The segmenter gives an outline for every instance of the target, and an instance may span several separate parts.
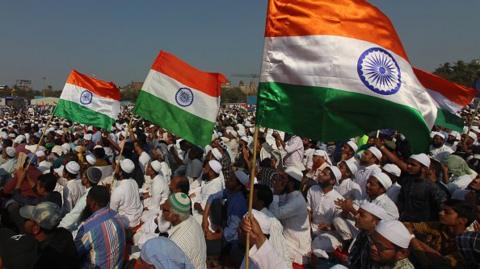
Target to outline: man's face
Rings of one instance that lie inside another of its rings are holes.
[[[437,135],[435,135],[432,140],[432,145],[436,148],[437,148],[441,147],[444,143],[444,139],[441,137]]]
[[[367,165],[374,164],[376,162],[376,158],[370,151],[366,150],[365,150],[362,155],[360,161],[362,165]]]
[[[321,172],[317,178],[318,183],[322,186],[328,186],[332,184],[333,180],[333,174],[331,170],[327,168]]]
[[[323,165],[321,164],[325,163],[325,161],[324,157],[317,155],[313,155],[312,160],[314,164],[319,165]]]
[[[378,222],[377,218],[375,217],[370,213],[361,208],[360,208],[355,216],[355,226],[362,230],[369,231],[373,230]]]
[[[440,223],[441,223],[448,226],[454,226],[458,224],[459,218],[459,217],[456,211],[452,210],[454,209],[448,206],[444,206],[442,210],[442,211],[439,212],[439,219]]]
[[[171,206],[169,201],[167,199],[164,204],[161,205],[162,214],[162,218],[167,221],[173,223],[177,218],[177,217],[171,210]]]
[[[353,155],[353,151],[348,144],[343,144],[341,151],[341,153],[347,155],[347,156],[351,156]]]
[[[342,178],[347,178],[351,176],[350,169],[349,171],[348,167],[345,162],[340,162],[338,165],[338,167],[342,175]]]
[[[411,175],[417,175],[421,174],[422,168],[422,164],[421,164],[417,161],[412,159],[408,159],[407,162],[407,172]]]
[[[24,229],[26,234],[29,234],[34,236],[39,232],[40,228],[37,224],[37,223],[32,220],[28,219],[24,222]]]
[[[367,182],[366,191],[368,195],[370,198],[379,196],[380,195],[386,192],[385,191],[385,190],[378,180],[375,177],[371,176],[368,180]]]
[[[393,244],[378,233],[374,232],[371,236],[370,249],[370,258],[374,261],[378,263],[385,264],[389,264],[395,262],[395,258],[397,253],[397,250],[394,244]]]

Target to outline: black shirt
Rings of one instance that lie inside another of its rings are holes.
[[[75,245],[73,239],[72,234],[67,230],[63,228],[57,228],[49,234],[48,233],[48,238],[44,241],[40,242],[39,258],[36,264],[36,268],[63,268],[67,269],[72,268],[80,268],[80,264]]]

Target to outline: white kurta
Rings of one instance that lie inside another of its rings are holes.
[[[318,224],[326,224],[331,225],[335,217],[339,216],[341,214],[342,210],[338,208],[335,204],[335,200],[344,200],[343,196],[333,189],[327,193],[323,192],[319,185],[313,185],[309,190],[307,194],[307,200],[308,208],[312,213],[312,220],[311,226],[314,234],[323,232],[318,230]]]
[[[372,164],[372,165],[365,167],[361,167],[357,172],[355,175],[355,181],[360,187],[362,191],[363,199],[367,199],[368,197],[366,191],[366,187],[368,179],[373,173],[377,172],[381,172],[381,168],[377,165],[376,164]]]
[[[395,220],[399,218],[399,214],[398,209],[394,202],[384,193],[372,200],[370,202],[379,206],[383,208],[387,213],[389,215]]]
[[[140,200],[139,191],[137,183],[132,179],[124,179],[118,181],[118,186],[112,191],[110,203],[110,209],[117,211],[124,221],[126,226],[131,228],[137,226],[140,222],[140,218],[142,214],[143,208],[142,204]]]
[[[66,213],[70,212],[80,198],[86,191],[85,187],[82,184],[80,179],[72,179],[67,182],[63,189],[63,204],[64,212]]]
[[[267,239],[258,250],[255,244],[249,251],[249,268],[254,269],[285,269],[292,268],[292,266],[283,260],[273,247]],[[245,268],[245,260],[243,260],[240,268]]]
[[[351,178],[347,178],[342,180],[339,185],[334,186],[334,189],[341,195],[346,199],[352,200],[355,201],[363,199],[363,194],[361,188],[358,183],[354,182]]]

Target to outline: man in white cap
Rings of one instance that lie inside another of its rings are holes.
[[[397,203],[399,192],[400,194],[401,185],[397,182],[401,175],[401,170],[398,166],[394,164],[388,163],[383,166],[382,169],[383,172],[388,175],[392,182],[392,186],[387,190],[387,195],[393,202]]]
[[[339,181],[338,185],[335,185],[334,188],[336,191],[346,199],[350,199],[354,201],[361,200],[363,196],[362,191],[359,185],[352,179],[358,169],[356,162],[354,158],[351,158],[344,161],[339,162],[338,167],[341,173],[342,173],[342,177]]]
[[[337,234],[333,230],[333,222],[336,217],[339,217],[342,211],[335,205],[335,201],[344,199],[333,187],[341,178],[341,172],[337,167],[332,166],[324,169],[317,179],[318,184],[311,187],[307,194],[307,199],[308,209],[310,213],[311,225],[312,232],[315,237],[312,243],[312,250],[317,257],[324,258],[328,258],[328,254],[334,251],[342,243],[336,238]]]
[[[217,160],[211,160],[204,165],[202,178],[204,180],[201,185],[199,191],[192,193],[190,196],[194,202],[194,217],[201,225],[203,217],[203,210],[204,210],[210,195],[220,192],[224,189],[224,179],[222,175],[222,166]]]
[[[282,224],[284,228],[284,235],[289,247],[290,258],[294,265],[301,265],[306,264],[311,248],[311,243],[310,224],[308,214],[307,204],[302,194],[299,190],[303,175],[301,170],[294,166],[292,167],[287,167],[284,172],[277,173],[273,178],[273,200],[269,208],[271,212]]]
[[[158,160],[154,160],[147,165],[146,176],[152,179],[151,185],[144,197],[143,203],[146,210],[143,212],[142,217],[143,222],[147,222],[150,217],[155,217],[161,212],[160,205],[163,204],[167,200],[170,193],[169,186],[168,186],[170,181],[169,178],[164,177],[161,171],[162,166]]]
[[[354,157],[355,153],[358,149],[358,147],[356,143],[350,140],[351,141],[348,141],[344,144],[342,145],[341,152],[340,161],[345,161]]]
[[[444,194],[437,185],[428,180],[428,176],[430,164],[430,158],[425,154],[415,154],[410,156],[407,162],[407,175],[399,179],[399,184],[402,186],[399,193],[397,203],[401,213],[400,220],[405,221],[419,222],[424,221],[432,221],[437,220],[439,211],[441,210],[441,205],[446,199]]]
[[[446,145],[445,146],[446,137],[445,133],[441,132],[433,132],[431,133],[432,141],[430,147],[430,154],[433,158],[441,160],[449,155],[454,152],[451,148]]]
[[[306,177],[310,179],[316,180],[321,172],[327,167],[332,164],[331,163],[331,162],[326,151],[317,149],[318,150],[315,150],[313,154],[312,165],[311,169],[306,173]]]
[[[142,214],[143,208],[142,204],[140,200],[138,185],[133,178],[133,173],[135,169],[134,163],[129,159],[120,160],[120,169],[116,168],[115,175],[119,182],[117,187],[112,192],[110,200],[110,208],[118,212],[119,215],[126,226],[130,228],[134,228],[140,224],[140,218]]]
[[[470,131],[470,132],[461,135],[461,137],[460,141],[457,146],[455,153],[455,155],[457,155],[465,159],[466,159],[473,154],[472,153],[473,146],[477,141],[478,137],[476,133]]]
[[[383,220],[376,226],[375,231],[371,236],[372,242],[370,246],[370,258],[382,268],[389,269],[411,269],[415,268],[409,260],[409,249],[410,242],[413,236],[401,222],[394,220]]]
[[[358,233],[351,244],[348,250],[349,255],[348,258],[348,266],[351,268],[372,268],[372,262],[370,258],[370,241],[369,237],[373,234],[378,223],[382,220],[389,220],[391,218],[383,208],[369,202],[363,202],[355,216],[355,225],[358,230]]]
[[[380,171],[379,165],[382,158],[382,154],[378,148],[373,146],[365,150],[362,155],[360,159],[360,167],[355,175],[355,181],[361,188],[364,200],[366,197],[366,189],[367,181],[373,173]]]
[[[303,163],[304,149],[302,140],[299,136],[286,134],[285,136],[285,140],[283,140],[278,132],[273,132],[272,136],[275,138],[276,144],[278,148],[283,148],[285,155],[283,159],[285,167],[296,165]]]
[[[67,182],[63,189],[63,212],[66,213],[70,212],[80,198],[85,194],[86,190],[85,185],[84,187],[80,178],[79,179],[80,170],[80,166],[76,161],[71,161],[66,164],[64,169],[63,176],[67,181]]]
[[[161,207],[162,209],[162,218],[166,221],[170,222],[172,225],[171,229],[168,231],[169,239],[173,241],[183,251],[195,268],[200,269],[206,269],[206,257],[207,251],[206,247],[205,236],[200,225],[191,215],[191,202],[188,196],[183,193],[173,193],[169,197]]]
[[[8,175],[13,173],[17,162],[16,153],[15,149],[12,147],[7,147],[3,152],[3,156],[7,161],[1,165],[0,166],[0,174],[3,174]]]

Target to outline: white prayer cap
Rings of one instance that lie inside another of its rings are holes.
[[[45,155],[44,151],[38,151],[34,154],[38,157],[45,157]]]
[[[57,145],[56,145],[52,148],[51,152],[57,154],[59,156],[63,155],[63,148],[61,146]]]
[[[399,247],[404,249],[408,249],[411,239],[414,237],[405,226],[402,222],[395,220],[381,220],[378,224],[374,230],[381,235],[386,239],[395,245]]]
[[[237,137],[238,135],[236,131],[231,129],[226,129],[226,133],[229,134],[233,135],[233,136]]]
[[[27,145],[26,144],[25,149],[31,152],[31,153],[35,153],[34,152],[37,146],[35,145]]]
[[[135,168],[135,166],[132,160],[128,159],[125,159],[121,161],[120,164],[121,169],[126,173],[129,174],[133,172]]]
[[[391,220],[392,218],[385,210],[385,209],[377,205],[370,202],[364,201],[360,206],[360,208],[377,217],[381,220]]]
[[[381,151],[376,147],[374,146],[370,147],[367,150],[371,152],[379,161],[380,159],[381,161],[382,155]]]
[[[353,157],[349,159],[344,161],[344,162],[350,171],[353,175],[357,173],[358,167],[354,158]]]
[[[221,174],[220,173],[222,170],[222,166],[219,161],[214,160],[210,160],[208,163],[208,164],[213,171],[217,174]]]
[[[429,157],[425,154],[423,153],[419,153],[421,154],[412,154],[409,158],[419,162],[419,163],[428,168],[430,167],[430,162],[431,162]]]
[[[159,173],[161,169],[161,163],[157,160],[155,160],[150,163],[150,164],[152,168],[155,172]]]
[[[285,170],[285,172],[286,174],[300,182],[301,182],[303,178],[303,174],[301,170],[296,166],[288,166]]]
[[[8,137],[12,138],[15,138],[15,134],[13,133],[9,133],[8,136]]]
[[[7,147],[6,150],[6,154],[10,157],[15,157],[16,152],[14,148],[12,147]]]
[[[214,148],[211,150],[212,154],[216,160],[220,161],[221,160],[223,156],[221,152],[216,148]]]
[[[61,136],[64,134],[63,130],[59,130],[55,131],[55,133]]]
[[[241,139],[243,141],[247,143],[248,145],[249,141],[248,138],[246,136],[242,136]]]
[[[75,161],[71,161],[66,164],[65,169],[71,174],[75,175],[79,173],[80,169],[80,165]]]
[[[397,177],[400,177],[401,173],[401,169],[398,166],[394,164],[388,163],[383,166],[382,169],[386,172]]]
[[[434,138],[436,136],[438,136],[441,137],[444,141],[446,137],[445,136],[443,133],[434,131],[435,132],[431,132],[431,137]]]
[[[100,145],[95,145],[93,149],[104,148]]]
[[[386,174],[382,172],[377,172],[372,175],[372,176],[376,178],[380,184],[384,187],[385,190],[387,190],[391,187],[392,183],[392,182],[389,176]]]
[[[25,141],[25,137],[24,135],[20,135],[18,136],[14,139],[14,143],[19,144]]]
[[[3,139],[7,139],[8,138],[8,134],[5,132],[0,132],[0,137]]]
[[[70,151],[70,144],[66,143],[62,144],[61,146],[63,150],[63,153],[66,154]]]
[[[90,141],[92,138],[92,134],[87,133],[87,134],[84,135],[84,139],[88,141]]]
[[[88,126],[87,131],[93,131],[93,127],[92,126]]]
[[[350,140],[350,142],[349,140],[346,144],[355,152],[357,151],[358,147],[356,143]]]
[[[96,161],[96,157],[94,155],[90,154],[86,155],[87,164],[88,162],[91,165],[95,165]]]
[[[468,134],[467,135],[475,141],[473,142],[477,141],[477,134],[476,134],[473,132],[468,132]]]
[[[241,184],[245,186],[246,187],[250,184],[249,176],[244,170],[240,169],[238,170],[234,172],[235,176]]]
[[[476,133],[480,133],[480,128],[477,126],[473,126],[469,129],[472,131]]]
[[[330,167],[326,167],[326,169],[330,169],[332,172],[334,176],[336,181],[338,182],[341,179],[342,175],[339,169],[335,166],[328,166]]]
[[[313,156],[319,156],[323,157],[326,161],[327,163],[331,165],[331,162],[327,152],[323,150],[318,149],[314,151]]]

